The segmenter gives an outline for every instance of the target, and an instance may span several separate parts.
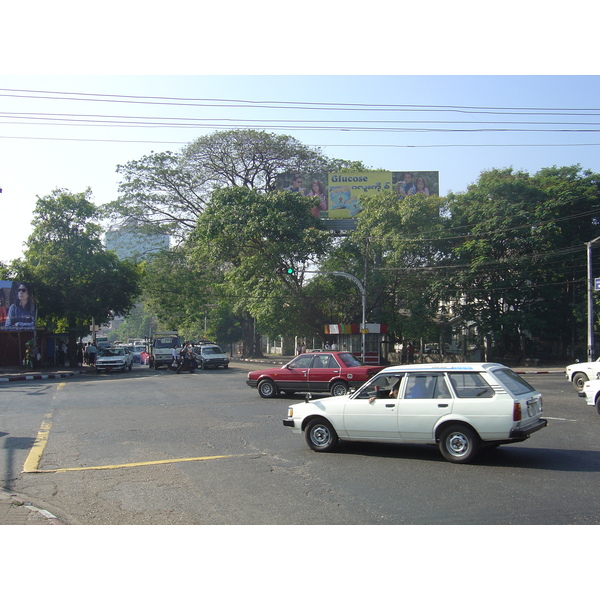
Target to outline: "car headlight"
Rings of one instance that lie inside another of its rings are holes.
[[[293,408],[289,407],[288,410],[288,418],[292,418],[293,416]]]

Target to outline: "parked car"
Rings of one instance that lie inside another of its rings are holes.
[[[257,388],[259,395],[265,398],[276,397],[279,393],[310,392],[336,396],[347,394],[350,388],[357,388],[382,369],[382,366],[366,366],[350,352],[331,352],[323,351],[300,354],[284,366],[279,368],[272,368],[249,372],[246,383],[250,387]]]
[[[583,390],[578,393],[578,396],[584,398],[587,404],[591,406],[595,406],[598,413],[600,416],[600,379],[592,379],[594,380],[585,381],[583,386]]]
[[[133,362],[141,363],[141,355],[143,351],[144,353],[145,347],[142,345],[133,345],[131,350],[132,354]]]
[[[197,359],[200,369],[206,369],[213,368],[217,369],[220,367],[227,369],[229,365],[229,359],[220,347],[215,344],[198,345],[193,348],[197,355]]]
[[[568,380],[571,381],[575,389],[580,393],[583,389],[585,381],[596,379],[600,373],[600,358],[593,362],[579,362],[569,365],[565,369],[565,374]]]
[[[107,348],[102,348],[98,349],[95,365],[97,374],[103,371],[120,370],[124,371],[132,369],[133,360],[132,355],[128,349],[123,347],[111,347]]]
[[[446,363],[437,364],[397,366],[385,368],[353,394],[303,402],[291,405],[283,424],[297,433],[303,433],[310,449],[321,452],[334,450],[339,440],[396,443],[436,444],[444,458],[451,462],[464,463],[473,460],[481,448],[523,441],[548,424],[542,417],[542,395],[512,370],[500,364],[493,363]]]

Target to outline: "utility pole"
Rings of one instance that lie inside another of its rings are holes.
[[[592,246],[600,240],[600,236],[593,240],[584,244],[587,246],[587,283],[588,291],[587,295],[588,319],[587,354],[587,362],[593,362],[594,340],[593,298],[594,286],[592,268]]]

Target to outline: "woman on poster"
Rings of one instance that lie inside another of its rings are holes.
[[[13,288],[11,295],[14,299],[9,309],[5,325],[5,330],[31,330],[35,329],[35,308],[33,299],[30,293],[29,288],[24,282],[18,282]]]

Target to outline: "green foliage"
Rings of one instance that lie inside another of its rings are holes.
[[[242,187],[216,190],[198,222],[197,227],[189,243],[193,245],[192,262],[209,266],[217,283],[212,286],[219,300],[226,301],[241,323],[251,319],[257,323],[260,333],[271,335],[291,335],[322,327],[322,314],[304,289],[307,268],[326,254],[331,237],[321,229],[321,222],[311,214],[311,200],[289,192],[274,192],[262,193]]]
[[[576,167],[544,169],[534,176],[509,169],[488,171],[482,174],[478,183],[470,187],[466,194],[452,198],[450,207],[453,217],[453,225],[462,237],[455,243],[450,262],[461,267],[454,270],[450,290],[450,296],[461,297],[460,314],[464,319],[476,322],[481,333],[492,337],[501,353],[523,353],[525,335],[563,341],[564,346],[573,338],[574,314],[571,304],[574,297],[585,300],[585,253],[583,243],[600,235],[598,216],[600,209],[599,178]]]
[[[112,314],[125,314],[133,305],[133,301],[140,291],[139,282],[139,270],[135,265],[119,260],[114,253],[103,250],[100,238],[101,229],[95,221],[98,217],[97,209],[90,199],[91,191],[75,194],[59,189],[44,198],[39,198],[34,212],[33,231],[29,238],[24,260],[14,263],[19,275],[34,283],[36,291],[36,301],[41,319],[56,320],[65,319],[70,328],[89,324],[93,317],[97,323],[105,322]]]

